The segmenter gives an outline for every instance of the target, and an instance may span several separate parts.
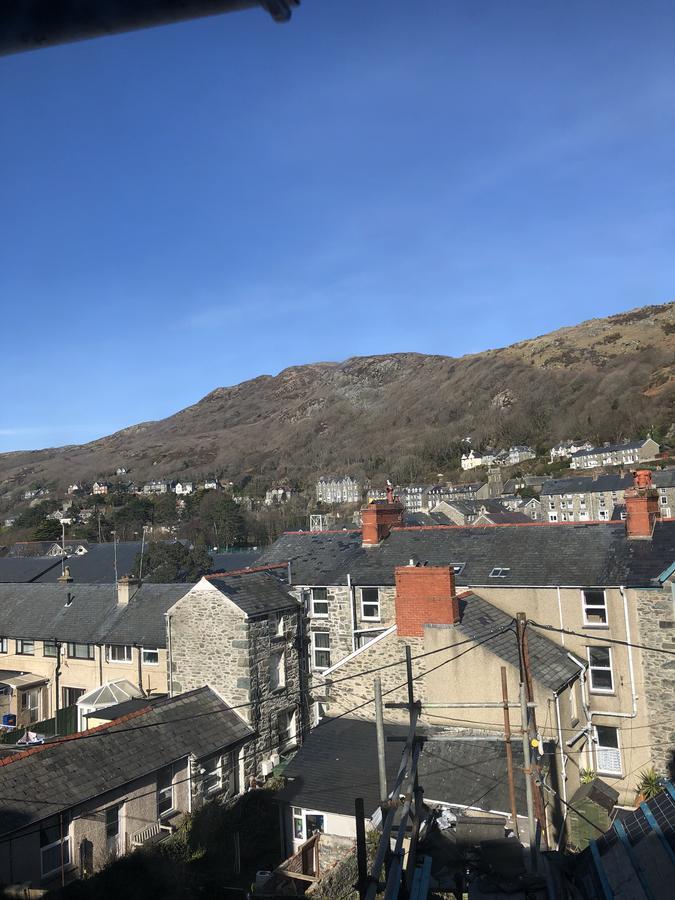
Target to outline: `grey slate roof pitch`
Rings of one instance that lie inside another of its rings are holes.
[[[75,555],[68,557],[66,563],[69,567],[74,581],[89,584],[115,584],[115,548],[113,543],[90,544],[87,553],[80,556]],[[117,559],[117,574],[122,576],[131,572],[137,556],[141,549],[141,542],[119,542],[116,549]],[[61,573],[60,566],[46,572],[39,580],[43,582],[56,582]]]
[[[541,633],[528,628],[528,647],[532,674],[535,679],[554,691],[558,690],[579,675],[579,667],[570,660],[565,649]],[[490,633],[513,624],[513,617],[472,592],[459,597],[460,621],[457,627],[467,637],[480,641]],[[484,649],[490,651],[517,668],[520,664],[515,628],[493,637],[484,645]]]
[[[211,552],[212,564],[211,573],[217,573],[240,569],[257,565],[256,561],[260,555],[260,550],[241,550],[223,553]]]
[[[0,562],[0,583],[29,583],[37,580],[48,571],[57,567],[59,576],[61,572],[61,557],[1,557]]]
[[[272,572],[251,572],[238,575],[226,575],[221,578],[211,576],[208,580],[220,591],[239,607],[249,617],[254,617],[258,615],[265,615],[272,612],[298,606],[299,602],[288,590],[286,586]]]
[[[103,726],[98,730],[48,743],[12,758],[0,767],[0,796],[4,799],[0,810],[0,834],[7,834],[113,790],[192,754],[197,760],[246,742],[253,736],[252,730],[207,686],[194,691],[162,701],[124,721]]]
[[[9,637],[91,643],[135,644],[148,647],[166,647],[166,633],[164,615],[172,605],[190,589],[191,585],[181,584],[143,584],[127,604],[117,604],[117,587],[113,584],[36,584],[0,584],[0,634]],[[66,605],[69,595],[72,602]]]
[[[395,528],[379,546],[362,549],[360,532],[285,533],[261,555],[258,565],[291,561],[292,583],[296,585],[345,585],[348,573],[356,585],[393,585],[395,566],[407,565],[411,558],[430,565],[466,565],[456,579],[458,586],[618,586],[651,586],[653,580],[675,560],[675,521],[657,521],[651,540],[628,540],[623,523],[528,524],[478,527]],[[497,581],[489,575],[498,566],[510,570]]]
[[[610,443],[606,445],[591,448],[590,450],[580,450],[573,454],[571,458],[579,458],[599,455],[605,453],[617,452],[640,449],[642,448],[648,439],[643,439],[634,441],[614,443]]]
[[[541,496],[552,496],[566,494],[584,494],[617,492],[632,486],[633,482],[632,475],[607,474],[594,478],[587,476],[581,476],[562,479],[552,479],[544,483],[541,492]]]
[[[278,800],[305,808],[354,816],[354,798],[363,796],[366,815],[372,815],[379,803],[375,723],[360,719],[325,719],[311,732],[283,773],[289,782],[277,795]],[[425,743],[420,757],[419,780],[424,790],[425,799],[504,812],[510,810],[504,741],[496,738],[492,741],[473,739]],[[402,743],[386,741],[385,752],[388,784],[390,789],[393,784],[403,748]],[[517,807],[520,813],[525,811],[524,789],[518,780],[516,788]],[[384,736],[401,736],[406,733],[402,727],[386,723]],[[515,743],[513,749],[516,765],[522,760],[522,749]]]

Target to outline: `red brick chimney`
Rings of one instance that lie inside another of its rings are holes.
[[[424,624],[456,624],[459,620],[459,605],[455,590],[454,573],[452,567],[441,566],[436,567],[412,565],[395,568],[396,597],[395,602],[397,632],[399,637],[412,637],[423,636]]]
[[[638,470],[633,473],[634,481],[634,486],[625,490],[626,517],[626,534],[629,539],[651,539],[655,522],[659,515],[658,494],[652,485],[652,474],[650,470]]]
[[[387,494],[388,498],[386,501],[372,501],[361,510],[362,526],[362,546],[375,546],[388,536],[392,527],[403,524],[404,507],[398,500],[393,497],[393,493],[388,490]]]

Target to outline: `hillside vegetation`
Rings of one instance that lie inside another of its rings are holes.
[[[584,323],[503,348],[457,358],[409,353],[353,358],[340,363],[318,363],[288,368],[276,376],[263,375],[232,387],[218,387],[200,401],[164,420],[139,424],[82,446],[0,454],[0,497],[34,482],[63,489],[68,482],[109,477],[118,466],[125,466],[136,483],[152,478],[221,475],[238,484],[254,475],[268,483],[285,477],[308,482],[320,473],[348,471],[375,477],[386,474],[403,481],[450,468],[457,462],[458,440],[471,435],[475,447],[482,443],[508,445],[515,442],[546,446],[560,438],[579,437],[600,441],[638,435],[653,427],[665,432],[675,418],[675,303],[666,303]]]

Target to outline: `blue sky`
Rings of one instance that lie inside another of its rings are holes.
[[[672,299],[675,270],[675,6],[670,2],[462,2],[431,0],[304,0],[289,25],[277,26],[261,10],[234,14],[0,59],[0,297],[2,302],[0,450],[82,442],[136,422],[166,416],[216,388],[299,363],[405,350],[458,355],[520,340],[581,320]]]

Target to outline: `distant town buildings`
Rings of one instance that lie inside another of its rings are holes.
[[[581,451],[592,449],[592,444],[587,441],[584,442],[576,440],[567,440],[559,443],[550,449],[550,457],[551,461],[558,459],[570,458],[572,455]]]
[[[571,456],[570,463],[570,469],[591,469],[606,466],[631,466],[639,463],[656,459],[660,451],[660,446],[651,437],[643,440],[611,444],[607,443],[602,446],[578,451]]]
[[[173,490],[176,495],[188,495],[193,493],[194,488],[192,482],[178,482],[174,485]]]

